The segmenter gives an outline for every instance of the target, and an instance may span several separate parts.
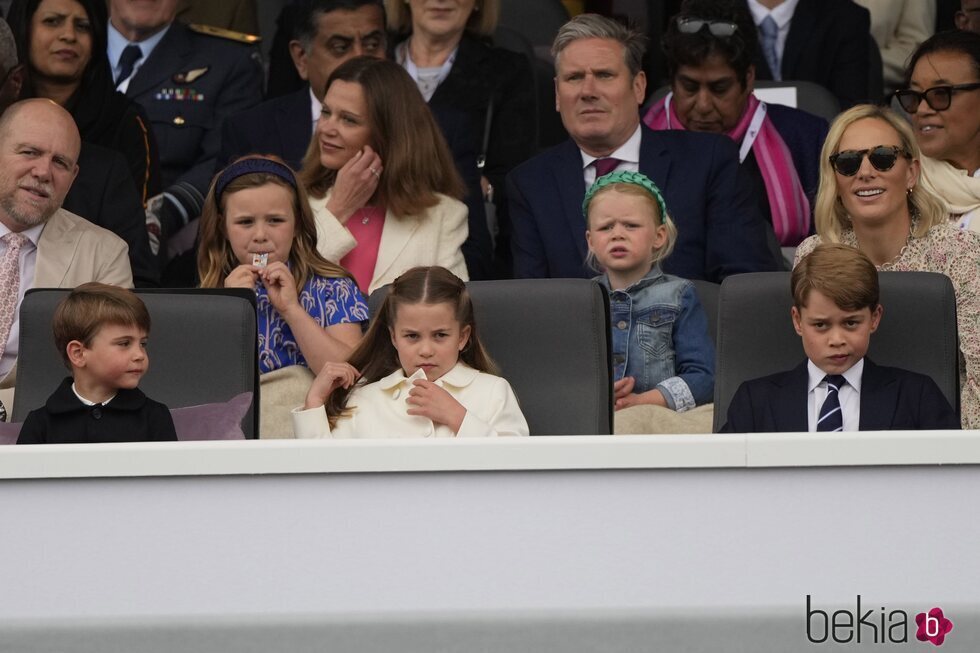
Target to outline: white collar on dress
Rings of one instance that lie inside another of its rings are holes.
[[[435,383],[441,387],[448,385],[459,388],[468,386],[475,380],[479,372],[459,360],[454,367],[436,381]],[[426,379],[424,370],[419,369],[413,375],[406,377],[402,369],[398,369],[378,381],[382,390],[390,390],[406,383],[410,383],[417,379]]]

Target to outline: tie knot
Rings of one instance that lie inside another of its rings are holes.
[[[760,32],[767,38],[775,37],[778,33],[778,26],[772,16],[768,14],[759,25]]]
[[[129,44],[124,49],[120,57],[119,64],[119,74],[116,83],[117,86],[130,77],[134,71],[135,64],[143,55],[141,48],[134,44]]]
[[[831,389],[836,392],[839,392],[840,388],[844,386],[847,382],[845,378],[841,375],[826,375],[824,379],[828,387],[828,391]]]
[[[6,245],[8,252],[13,253],[18,252],[28,240],[28,238],[20,233],[10,232],[2,237],[0,240]]]
[[[132,66],[138,59],[142,58],[142,51],[140,47],[134,44],[129,44],[124,49],[121,55],[120,60],[121,66]]]
[[[613,171],[621,163],[620,159],[612,157],[608,157],[604,158],[596,159],[593,163],[596,173],[596,179],[606,175]]]

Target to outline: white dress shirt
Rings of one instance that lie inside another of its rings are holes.
[[[310,88],[309,92],[311,100],[312,124],[311,131],[315,133],[317,124],[323,108],[322,102],[318,100],[313,92],[312,88]]]
[[[793,15],[799,0],[786,0],[772,10],[765,7],[757,0],[746,0],[755,24],[757,28],[767,16],[771,15],[778,28],[776,47],[777,55],[781,64]],[[778,71],[772,71],[774,75]]]
[[[44,227],[43,223],[19,233],[28,239],[19,252],[19,285],[16,304],[17,307],[0,364],[0,380],[8,374],[15,364],[19,348],[19,309],[27,289],[32,288],[34,283],[37,254],[37,244]],[[11,232],[4,224],[0,223],[0,238]],[[0,257],[6,253],[6,245],[0,241]]]
[[[864,362],[863,358],[842,374],[847,383],[839,389],[838,396],[842,414],[843,431],[859,431],[860,417],[860,396]],[[807,367],[809,380],[808,385],[808,431],[816,432],[817,421],[820,410],[827,395],[827,385],[824,381],[827,373],[818,368],[812,361],[808,361]]]
[[[410,405],[406,401],[416,379],[425,379],[424,371],[418,369],[410,378],[400,369],[378,381],[357,387],[350,395],[347,404],[354,408],[351,416],[338,418],[336,425],[331,432],[325,410],[321,407],[304,410],[300,407],[292,411],[295,438],[371,438],[520,436],[530,435],[528,426],[509,383],[501,377],[477,371],[459,361],[451,370],[435,381],[436,385],[445,389],[466,408],[466,414],[458,433],[454,433],[448,426],[435,423],[427,417],[407,414]]]
[[[639,172],[639,166],[641,135],[641,129],[639,123],[635,131],[625,143],[606,157],[594,157],[580,149],[583,163],[583,171],[586,189],[590,188],[596,178],[596,172],[592,163],[600,158],[615,158],[621,161],[614,170]]]

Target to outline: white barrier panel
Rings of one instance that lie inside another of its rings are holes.
[[[472,650],[489,622],[499,629],[502,645],[535,624],[594,623],[596,632],[622,632],[622,642],[610,635],[603,650],[634,650],[636,629],[608,627],[624,619],[649,637],[680,624],[713,623],[689,642],[731,651],[718,627],[724,615],[747,613],[754,624],[772,620],[773,630],[741,628],[745,650],[790,650],[807,645],[806,596],[811,596],[811,636],[819,640],[820,612],[856,611],[856,596],[875,618],[903,609],[911,622],[906,635],[916,647],[914,613],[940,606],[955,625],[942,651],[974,650],[980,642],[980,522],[972,514],[980,489],[980,448],[974,433],[850,434],[837,438],[800,435],[555,438],[435,442],[244,442],[8,447],[0,455],[0,651],[9,641],[49,642],[33,650],[59,650],[57,636],[88,624],[102,634],[103,650],[135,624],[157,623],[157,632],[183,632],[188,624],[228,631],[228,623],[300,633],[287,625],[304,614],[326,634],[356,615],[390,635],[399,623],[440,624],[463,638],[439,645],[406,628],[401,650]],[[585,634],[570,639],[560,650],[589,650]],[[431,639],[431,628],[413,631]]]

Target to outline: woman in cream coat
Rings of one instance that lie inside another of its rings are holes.
[[[466,206],[458,199],[466,192],[444,139],[414,83],[400,65],[370,57],[356,57],[337,68],[328,80],[321,114],[299,178],[307,188],[317,224],[318,238],[317,248],[324,257],[349,269],[366,294],[388,283],[409,268],[421,265],[444,266],[462,279],[468,278],[461,248],[468,234]]]

